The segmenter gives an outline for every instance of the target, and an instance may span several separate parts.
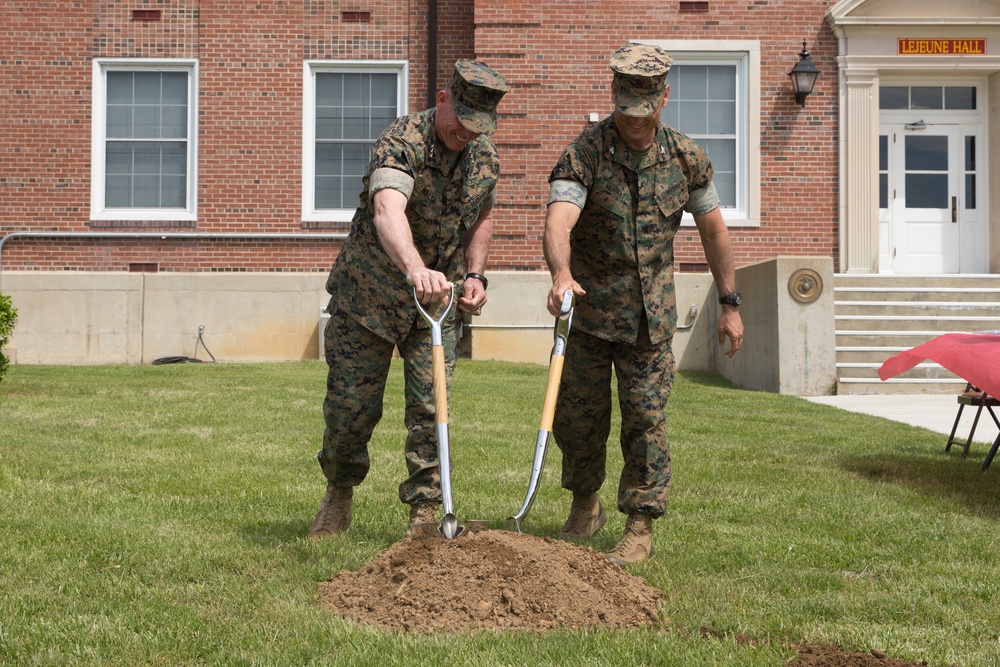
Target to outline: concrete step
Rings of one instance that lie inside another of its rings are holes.
[[[934,362],[926,361],[896,377],[883,382],[878,376],[878,368],[892,356],[949,332],[1000,333],[1000,276],[883,276],[839,275],[834,281],[837,390],[838,394],[916,394],[959,393],[965,388],[965,381]]]
[[[837,274],[834,280],[834,289],[863,287],[867,289],[887,288],[891,287],[913,289],[924,291],[931,288],[942,288],[946,287],[971,289],[990,288],[1000,288],[1000,276],[991,274],[903,276],[899,275],[864,274]]]
[[[923,379],[913,379],[909,380],[895,379],[883,382],[877,379],[859,378],[838,378],[837,387],[837,393],[841,395],[880,394],[948,394],[956,395],[962,392],[966,385],[965,381],[958,378],[949,381],[933,382]]]
[[[856,314],[840,315],[839,307],[835,305],[835,331],[845,330],[855,330],[874,331],[887,330],[897,332],[922,331],[938,332],[933,335],[951,332],[981,333],[1000,329],[1000,318],[980,315],[961,315],[954,313],[942,314],[938,312],[908,315],[891,315],[880,312],[877,307],[871,307],[867,314]],[[1000,313],[1000,304],[994,308]]]
[[[962,321],[972,318],[1000,323],[1000,314],[997,310],[997,302],[967,302],[917,301],[910,302],[890,301],[835,301],[835,311],[837,316],[844,317],[852,315],[870,315],[875,308],[879,315],[891,317],[921,318],[926,316],[941,317],[954,317]]]
[[[1000,288],[982,288],[978,289],[956,288],[930,288],[919,290],[912,287],[835,288],[835,303],[880,301],[906,304],[919,303],[966,304],[985,303],[994,303],[1000,300]]]

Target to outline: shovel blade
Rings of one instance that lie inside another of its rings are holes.
[[[442,537],[446,539],[452,539],[461,535],[467,532],[480,532],[488,529],[488,521],[484,520],[468,520],[459,524],[454,527],[454,532],[450,537],[446,534],[442,524],[430,522],[412,523],[409,528],[409,537],[414,538]]]

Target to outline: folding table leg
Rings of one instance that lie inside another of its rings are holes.
[[[986,471],[989,467],[1000,446],[1000,435],[998,435],[986,457],[983,463],[982,468],[983,471]]]

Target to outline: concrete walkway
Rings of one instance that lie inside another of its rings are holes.
[[[958,407],[956,394],[937,394],[933,395],[858,395],[803,397],[807,400],[853,412],[862,413],[921,427],[943,434],[942,449],[953,426]],[[980,417],[973,442],[992,444],[998,434],[998,428],[985,408]],[[975,408],[966,407],[963,411],[956,437],[967,437],[976,413]],[[994,409],[1000,419],[1000,409]]]

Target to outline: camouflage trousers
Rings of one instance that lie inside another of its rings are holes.
[[[674,371],[674,360],[669,340],[656,345],[651,344],[647,327],[641,326],[637,344],[613,343],[582,332],[574,331],[568,341],[553,426],[553,435],[562,453],[562,487],[577,493],[595,493],[606,479],[606,449],[611,427],[612,406],[611,375],[613,367],[618,383],[618,397],[621,413],[620,442],[624,463],[619,482],[617,502],[622,513],[642,512],[657,518],[666,512],[671,477],[670,452],[665,427],[665,408],[672,386]]]
[[[330,304],[331,317],[326,326],[325,355],[328,366],[327,391],[323,406],[325,425],[322,448],[317,457],[325,477],[336,486],[357,486],[365,479],[370,469],[368,445],[375,427],[382,417],[385,386],[395,344],[372,333],[350,315]],[[404,365],[405,424],[407,432],[404,451],[408,476],[399,486],[399,499],[405,504],[441,499],[433,393],[432,349],[430,329],[414,326],[398,346]],[[449,390],[457,352],[457,326],[453,320],[441,325]]]

